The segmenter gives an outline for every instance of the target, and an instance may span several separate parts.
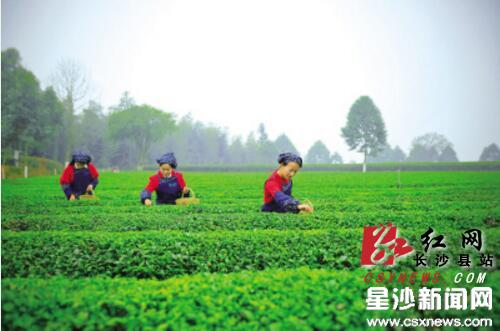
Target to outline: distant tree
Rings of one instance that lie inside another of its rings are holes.
[[[153,154],[152,152],[151,159],[153,160],[159,156],[167,152],[174,152],[179,163],[188,164],[194,164],[200,160],[200,155],[197,155],[200,145],[200,138],[196,128],[195,127],[195,122],[190,114],[184,116],[176,123],[175,128],[166,134],[159,144],[155,144],[152,148]]]
[[[366,159],[367,163],[373,163],[388,162],[392,162],[392,154],[393,152],[391,146],[388,144],[384,144],[379,151],[376,156],[372,156],[368,155]]]
[[[338,152],[334,152],[331,157],[332,163],[337,164],[343,164],[343,160],[341,156]]]
[[[247,159],[250,164],[258,164],[262,161],[259,154],[260,150],[259,151],[259,146],[256,139],[255,140],[255,135],[253,131],[252,130],[247,137],[245,144],[246,155],[246,161]]]
[[[172,151],[176,154],[178,161],[184,164],[195,164],[199,165],[214,164],[220,164],[225,162],[229,162],[227,134],[223,129],[213,125],[206,125],[198,121],[194,121],[191,115],[189,114],[180,119],[176,124],[174,130],[172,130],[162,139],[160,144],[156,144],[152,149],[153,157],[156,157],[167,151]]]
[[[484,148],[480,156],[479,160],[482,161],[500,161],[500,150],[498,146],[494,143],[492,143]]]
[[[453,148],[450,145],[446,147],[440,155],[439,157],[439,161],[442,162],[458,162],[458,159],[456,153]]]
[[[2,96],[1,100],[2,116],[1,126],[2,132],[2,149],[14,150],[18,150],[28,154],[35,144],[34,135],[37,129],[37,124],[38,110],[41,104],[41,93],[39,83],[34,74],[22,67],[19,52],[15,49],[11,48],[2,52]]]
[[[202,125],[200,128],[200,137],[203,142],[202,146],[204,147],[199,152],[203,159],[202,163],[209,164],[219,164],[223,162],[225,155],[227,147],[227,143],[225,134],[222,130],[215,126]]]
[[[167,132],[174,129],[175,123],[171,114],[152,107],[148,105],[143,105],[139,106],[133,106],[127,109],[116,111],[110,114],[108,121],[108,130],[110,138],[115,141],[126,140],[131,140],[137,149],[138,157],[138,164],[141,169],[144,165],[146,155],[148,155],[152,144],[165,136]]]
[[[403,150],[398,146],[396,146],[393,150],[393,162],[403,162],[406,158],[407,157]]]
[[[299,152],[291,141],[286,134],[281,134],[281,135],[277,137],[274,143],[276,147],[278,153],[289,152],[296,154],[299,154]]]
[[[107,125],[102,106],[94,101],[90,101],[87,107],[83,109],[82,113],[77,116],[77,121],[76,125],[78,129],[76,131],[77,133],[75,145],[80,149],[87,151],[93,156],[95,163],[101,166],[105,163],[104,156],[106,136],[105,135]]]
[[[64,138],[62,142],[65,150],[65,156],[68,160],[74,147],[76,140],[75,116],[76,110],[81,108],[83,99],[86,97],[88,90],[88,79],[82,65],[75,61],[70,59],[66,59],[59,62],[51,77],[52,83],[59,98],[63,103],[65,111],[63,118],[63,134]]]
[[[441,156],[445,150],[449,148],[453,149],[452,143],[448,141],[445,136],[437,133],[428,133],[413,139],[412,146],[408,157],[408,161],[423,162],[437,162],[441,160]],[[451,151],[447,151],[445,157],[451,158],[453,153]]]
[[[205,164],[209,163],[206,156],[204,152],[207,149],[206,144],[207,143],[204,139],[203,134],[204,125],[200,122],[196,121],[193,124],[192,129],[188,133],[188,139],[187,144],[188,146],[186,160],[190,160],[190,163],[197,164]]]
[[[110,107],[110,111],[124,110],[136,105],[136,104],[135,100],[131,97],[129,92],[128,91],[124,91],[121,96],[119,103],[120,104]]]
[[[13,71],[21,66],[21,59],[22,61],[20,54],[18,50],[14,48],[9,48],[5,50],[3,50],[1,55],[2,73],[5,74]]]
[[[55,91],[61,100],[65,100],[72,106],[72,110],[80,109],[83,105],[81,103],[88,93],[89,88],[87,75],[82,65],[76,61],[71,59],[62,59],[57,65],[51,76],[51,80],[54,87]]]
[[[355,101],[351,108],[347,118],[347,124],[342,130],[342,136],[351,150],[358,149],[357,151],[364,154],[363,168],[363,172],[366,172],[367,155],[376,156],[378,152],[386,143],[386,132],[385,125],[380,112],[369,96],[362,96]]]
[[[238,136],[232,141],[228,148],[228,157],[229,163],[234,164],[243,164],[247,163],[245,147],[240,136]]]
[[[306,155],[306,162],[310,164],[328,164],[332,163],[332,158],[328,149],[324,144],[324,143],[319,140],[318,139],[311,147]]]
[[[210,131],[214,131],[215,133],[215,140],[217,147],[215,163],[219,164],[227,162],[229,160],[228,151],[228,139],[227,132],[226,132],[220,128],[216,127],[209,127],[208,130]]]
[[[376,156],[368,156],[366,160],[370,163],[393,162],[401,162],[405,160],[406,156],[404,152],[397,145],[393,150],[389,144],[385,144],[382,149]]]
[[[426,148],[425,146],[418,144],[414,144],[411,148],[408,156],[407,161],[414,162],[437,162],[439,158],[439,154],[437,151],[435,147]]]
[[[106,163],[113,167],[128,169],[136,168],[138,166],[137,155],[137,147],[131,139],[112,139],[109,131],[108,124],[109,116],[105,116],[106,128],[104,151]],[[120,111],[126,110],[136,105],[134,100],[126,90],[121,96],[118,104],[110,107],[109,108],[111,114]],[[156,145],[152,145],[151,149],[155,149]]]
[[[266,131],[265,127],[263,123],[261,123],[258,128],[258,138],[257,142],[258,146],[258,153],[257,158],[261,164],[269,164],[274,163],[278,153],[278,151],[274,143],[269,138]]]
[[[30,154],[35,155],[39,155],[49,159],[56,160],[64,163],[64,150],[60,145],[60,140],[65,139],[61,135],[63,123],[64,109],[63,105],[58,99],[52,87],[48,87],[41,95],[41,105],[37,112],[37,118],[36,129],[33,133],[33,137],[35,142],[34,149]]]
[[[1,67],[2,73],[2,96],[1,100],[2,116],[1,126],[2,144],[2,154],[9,155],[13,150],[21,151],[24,155],[39,156],[59,160],[59,133],[62,127],[62,104],[57,98],[52,88],[48,87],[45,91],[41,90],[39,82],[33,73],[22,66],[20,53],[13,47],[2,52],[2,63]]]
[[[106,159],[107,163],[110,167],[122,169],[132,169],[138,166],[136,146],[129,140],[122,139],[114,141],[107,140],[106,149]]]

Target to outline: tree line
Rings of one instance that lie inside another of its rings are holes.
[[[213,125],[207,125],[193,119],[190,115],[177,119],[175,115],[146,104],[137,104],[128,92],[124,92],[119,101],[106,112],[99,103],[92,101],[85,105],[79,105],[84,98],[87,87],[86,80],[78,66],[70,61],[60,63],[53,75],[53,85],[43,89],[35,75],[22,66],[20,54],[15,48],[2,50],[2,160],[9,163],[16,151],[24,155],[43,157],[63,163],[68,161],[73,150],[79,149],[90,153],[98,166],[107,168],[134,169],[154,164],[155,157],[167,151],[174,151],[183,164],[209,165],[226,164],[273,164],[280,152],[286,151],[300,154],[288,136],[283,133],[275,139],[270,139],[263,123],[244,139],[240,136],[230,138],[225,130]],[[366,162],[438,161],[458,161],[452,144],[442,135],[431,133],[415,138],[408,156],[397,146],[391,148],[386,141],[386,131],[380,112],[369,97],[364,96],[359,98],[352,106],[348,116],[346,127],[342,129],[342,135],[351,149],[364,153]],[[324,143],[318,139],[310,148],[304,157],[307,164],[319,164],[344,163],[338,152],[330,152]],[[500,152],[497,145],[493,144],[485,148],[481,156],[481,160],[500,160]]]

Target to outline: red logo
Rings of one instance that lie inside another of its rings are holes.
[[[365,226],[364,230],[362,248],[361,265],[394,265],[395,257],[401,257],[410,254],[415,249],[409,245],[407,240],[403,238],[397,238],[397,227],[390,223],[386,226],[381,224],[378,226]]]

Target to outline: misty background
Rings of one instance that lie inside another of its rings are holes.
[[[2,1],[2,156],[9,155],[15,151],[65,162],[74,148],[88,150],[100,166],[127,168],[154,163],[155,158],[167,151],[174,151],[184,164],[225,164],[274,163],[278,152],[295,150],[312,163],[363,162],[363,154],[350,149],[341,133],[353,104],[362,96],[369,96],[380,112],[387,132],[386,146],[376,155],[368,158],[369,162],[400,161],[471,161],[480,159],[487,146],[497,156],[500,133],[500,45],[497,41],[500,24],[500,3],[496,1],[251,1],[245,2],[223,1]],[[429,143],[437,148],[426,149]]]

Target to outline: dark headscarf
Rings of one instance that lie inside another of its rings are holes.
[[[173,168],[175,169],[177,167],[177,163],[174,153],[167,153],[163,155],[158,159],[157,158],[157,163],[160,165],[164,164],[168,164]]]
[[[74,151],[72,155],[72,158],[70,163],[73,164],[76,162],[84,163],[87,164],[91,162],[91,160],[92,160],[90,155],[84,152],[80,151]]]
[[[300,166],[298,167],[302,167],[303,162],[301,157],[293,153],[283,153],[278,155],[278,163],[287,165],[290,162],[295,162]]]

